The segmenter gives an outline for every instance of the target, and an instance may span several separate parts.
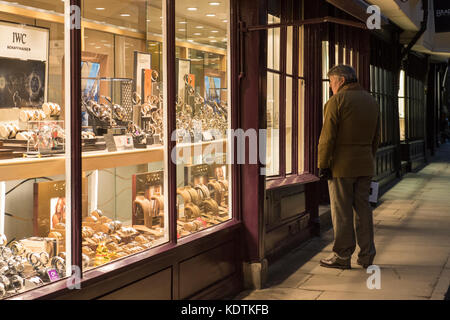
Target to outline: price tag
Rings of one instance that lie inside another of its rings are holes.
[[[61,279],[60,278],[58,272],[54,269],[50,269],[46,271],[48,272],[47,273],[51,282],[57,281]]]
[[[105,138],[106,145],[108,152],[113,152],[117,151],[117,149],[114,137],[112,134],[107,134],[105,135],[104,136],[104,140]]]

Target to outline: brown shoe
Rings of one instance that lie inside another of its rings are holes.
[[[351,269],[351,259],[342,259],[335,255],[331,256],[331,257],[320,260],[320,265],[323,267],[331,268],[346,269]]]
[[[372,262],[368,263],[362,263],[358,258],[357,263],[357,264],[361,266],[365,269],[367,269],[370,265],[374,264]]]

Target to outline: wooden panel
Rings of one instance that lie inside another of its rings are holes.
[[[306,208],[305,193],[304,195],[305,185],[297,185],[295,186],[290,186],[283,188],[267,190],[267,214],[264,222],[268,231],[269,230],[275,228],[279,225],[285,223],[285,220],[305,212]]]
[[[309,226],[310,220],[310,214],[303,214],[283,224],[272,230],[265,235],[265,255],[275,255],[285,247],[293,243],[299,244],[297,238],[300,237],[307,237],[309,236],[306,230]]]
[[[164,270],[129,285],[104,296],[98,300],[171,300],[172,298],[171,280],[172,276],[172,269],[170,268]]]
[[[236,260],[234,242],[228,242],[220,246],[182,262],[179,265],[179,298],[184,299],[229,276],[236,271],[235,258]]]
[[[300,213],[304,212],[306,208],[305,201],[305,193],[303,192],[301,193],[288,196],[281,199],[281,208],[280,217],[281,219],[285,219],[293,216]]]

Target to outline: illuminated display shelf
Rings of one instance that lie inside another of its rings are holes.
[[[82,167],[83,171],[99,170],[119,167],[136,165],[155,162],[164,161],[164,148],[162,145],[146,148],[148,149],[136,149],[112,152],[100,151],[87,152],[83,153],[82,162]],[[60,175],[65,173],[65,156],[55,156],[47,158],[23,158],[4,160],[0,160],[0,181],[17,180],[25,179],[29,178]],[[226,139],[216,140],[217,141],[195,143],[191,144],[177,144],[177,148],[184,148],[179,153],[181,156],[186,148],[191,148],[190,154],[194,156],[194,149],[201,147],[203,150],[209,146],[211,148],[213,144],[217,145],[217,151],[226,151]],[[220,143],[223,146],[219,147]]]

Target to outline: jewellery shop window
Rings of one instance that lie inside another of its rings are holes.
[[[230,165],[226,165],[230,147],[227,141],[227,131],[230,127],[229,86],[229,1],[213,2],[203,0],[199,1],[176,1],[176,22],[175,31],[177,43],[176,62],[177,101],[176,106],[176,134],[177,144],[176,148],[177,214],[177,237],[181,238],[231,219]]]
[[[70,235],[70,217],[66,216],[66,194],[65,161],[64,90],[63,85],[64,27],[54,12],[63,13],[63,3],[52,5],[43,1],[3,1],[0,11],[0,36],[3,48],[0,54],[0,299],[5,299],[64,278],[68,273],[66,269],[66,261],[70,261],[70,245],[66,245],[66,235]],[[36,9],[43,9],[48,15],[42,20]],[[21,11],[21,15],[13,14]]]
[[[83,270],[89,270],[168,242],[168,218],[166,201],[167,195],[165,177],[163,107],[162,57],[163,27],[162,0],[138,1],[110,0],[106,7],[104,1],[83,1],[82,14],[82,59],[81,75],[83,176],[87,184],[87,198],[84,202],[81,231],[83,263]]]

